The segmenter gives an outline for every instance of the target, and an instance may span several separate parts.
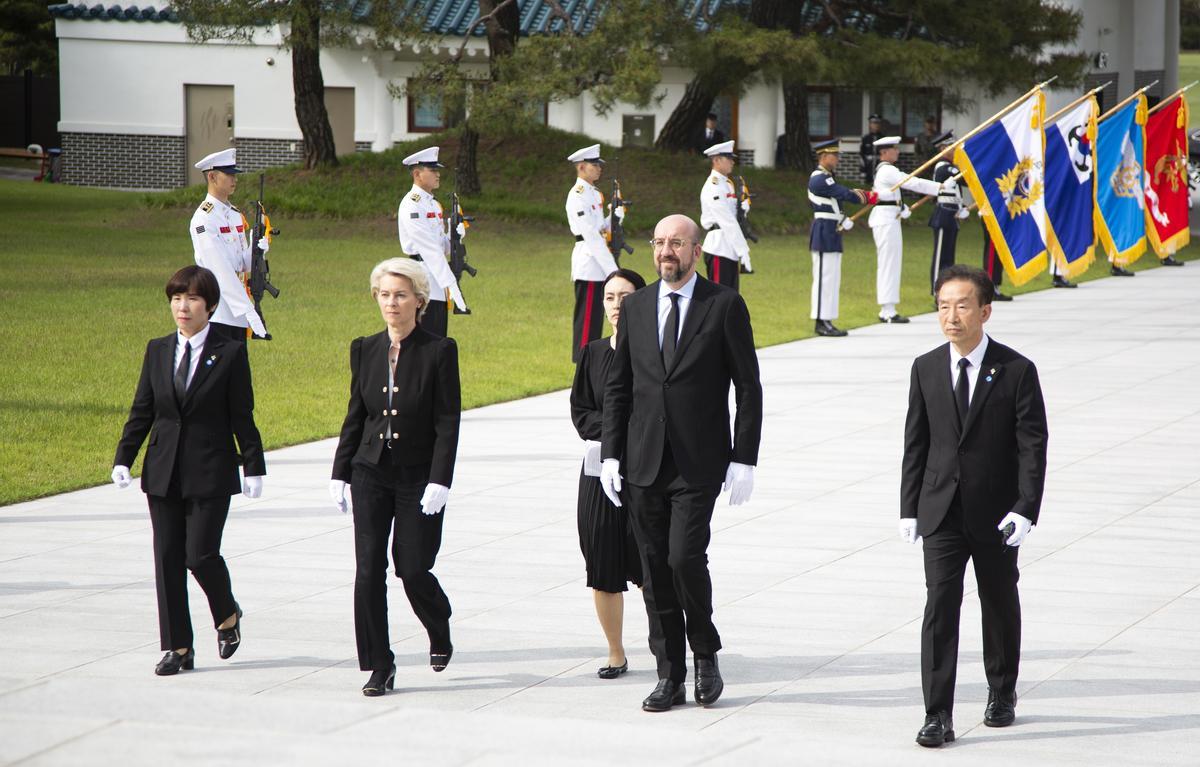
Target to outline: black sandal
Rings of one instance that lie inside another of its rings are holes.
[[[453,654],[453,646],[451,645],[447,652],[441,653],[430,651],[430,665],[434,672],[441,672],[447,667]]]

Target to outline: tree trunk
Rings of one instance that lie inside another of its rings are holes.
[[[477,151],[479,135],[468,123],[463,124],[460,130],[459,147],[455,167],[455,191],[461,196],[478,195],[482,191],[477,166]]]
[[[291,26],[291,40],[294,98],[296,117],[303,136],[305,167],[310,169],[320,165],[338,165],[333,135],[324,101],[324,86],[320,63],[321,0],[298,0],[293,7]]]
[[[655,142],[655,148],[663,150],[685,151],[691,149],[710,109],[719,92],[718,88],[696,76],[688,85],[680,102],[675,108],[664,125]]]
[[[777,162],[777,166],[810,173],[814,166],[812,159],[812,150],[809,138],[809,125],[807,109],[807,85],[803,79],[789,77],[784,79],[782,86],[785,116],[784,143],[783,141],[784,163]]]

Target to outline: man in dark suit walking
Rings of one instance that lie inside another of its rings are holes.
[[[645,711],[665,711],[685,701],[686,641],[694,652],[696,701],[705,707],[716,702],[724,687],[715,656],[722,644],[712,620],[712,590],[707,557],[713,507],[724,483],[733,506],[747,501],[751,492],[761,433],[762,393],[748,309],[737,292],[699,277],[694,270],[701,254],[699,227],[688,216],[671,215],[659,222],[653,235],[654,264],[662,280],[629,296],[622,305],[621,327],[604,397],[601,484],[611,501],[619,506],[623,469],[629,484],[631,518],[644,569],[643,593],[650,624],[650,647],[657,661],[659,684],[642,705]],[[734,385],[737,410],[731,438],[728,399],[730,383]]]
[[[1048,432],[1043,396],[1034,364],[1013,350],[989,339],[982,329],[991,312],[994,283],[983,271],[962,264],[943,270],[935,285],[940,325],[949,342],[917,358],[913,364],[905,430],[899,531],[902,539],[913,544],[922,539],[927,595],[921,638],[921,670],[926,719],[916,738],[920,746],[935,747],[954,740],[952,717],[963,579],[968,558],[973,561],[982,613],[984,663],[989,689],[983,724],[996,728],[1014,722],[1022,619],[1018,594],[1018,548],[1037,521],[1044,488]]]

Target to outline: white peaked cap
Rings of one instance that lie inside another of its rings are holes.
[[[423,165],[436,168],[441,168],[445,167],[439,161],[439,146],[432,146],[414,153],[403,159],[402,163],[406,166],[410,166]]]
[[[711,146],[704,150],[704,155],[711,157],[721,155],[734,155],[734,141],[730,140]]]
[[[902,139],[898,136],[887,136],[874,141],[872,146],[879,148],[890,146],[898,145]]]
[[[206,156],[194,165],[197,170],[206,171],[215,169],[226,170],[233,173],[241,172],[236,167],[236,148],[229,148]]]
[[[567,159],[570,162],[575,163],[587,161],[604,163],[600,156],[600,145],[598,143],[578,150],[570,155]]]

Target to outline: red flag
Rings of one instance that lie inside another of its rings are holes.
[[[1145,183],[1147,234],[1151,245],[1160,259],[1170,256],[1189,243],[1188,176],[1188,141],[1187,137],[1188,109],[1185,97],[1181,95],[1149,116],[1145,128]]]

